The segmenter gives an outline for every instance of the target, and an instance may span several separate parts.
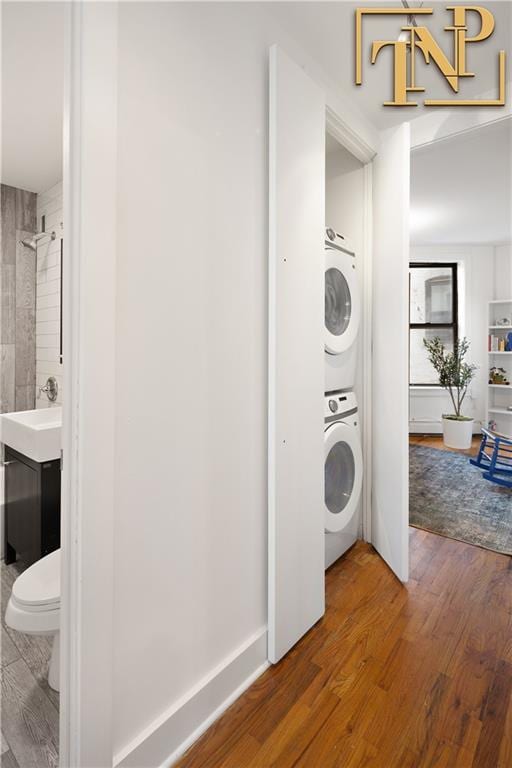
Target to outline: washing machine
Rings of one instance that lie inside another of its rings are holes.
[[[324,344],[325,370],[325,392],[354,389],[357,363],[357,341],[361,312],[361,292],[357,258],[354,250],[345,237],[327,227],[325,241],[325,317],[324,328],[325,340]]]
[[[341,556],[360,537],[361,519],[361,497],[363,474],[363,463],[357,399],[353,392],[338,391],[326,394],[324,404],[324,444],[325,448],[324,463],[324,516],[325,538],[325,564],[326,568]]]

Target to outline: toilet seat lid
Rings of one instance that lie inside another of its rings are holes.
[[[60,549],[57,550],[42,558],[31,566],[17,578],[13,585],[12,592],[13,597],[19,604],[27,606],[35,606],[49,605],[60,602]]]

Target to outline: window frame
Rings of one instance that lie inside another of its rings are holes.
[[[409,351],[411,342],[411,330],[422,330],[449,329],[453,331],[454,344],[458,343],[459,337],[458,298],[458,262],[409,262],[409,269],[419,269],[450,268],[452,275],[452,323],[411,323],[411,271],[409,271]],[[441,388],[441,384],[423,383],[411,383],[410,353],[409,353],[409,387],[432,387]]]

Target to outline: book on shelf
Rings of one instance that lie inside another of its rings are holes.
[[[506,351],[506,339],[489,333],[488,340],[488,352],[502,352]]]

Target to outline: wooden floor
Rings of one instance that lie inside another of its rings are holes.
[[[181,768],[332,768],[512,768],[512,558],[419,530],[411,529],[411,579],[405,587],[397,580],[370,546],[360,542],[327,572],[327,610],[324,617],[279,664],[268,670],[224,715],[178,763]]]
[[[444,445],[442,436],[438,435],[431,435],[409,434],[409,444],[416,444],[447,451],[469,455],[476,455],[481,442],[481,436],[474,435],[472,439],[472,445],[470,449],[466,450],[460,450],[449,448]]]
[[[1,768],[58,768],[59,718],[59,694],[48,687],[47,674],[51,651],[51,637],[30,636],[16,632],[6,627],[4,620],[5,609],[11,592],[13,582],[18,574],[18,564],[7,566],[2,561],[1,570],[2,594],[1,605],[2,622],[1,663]]]

